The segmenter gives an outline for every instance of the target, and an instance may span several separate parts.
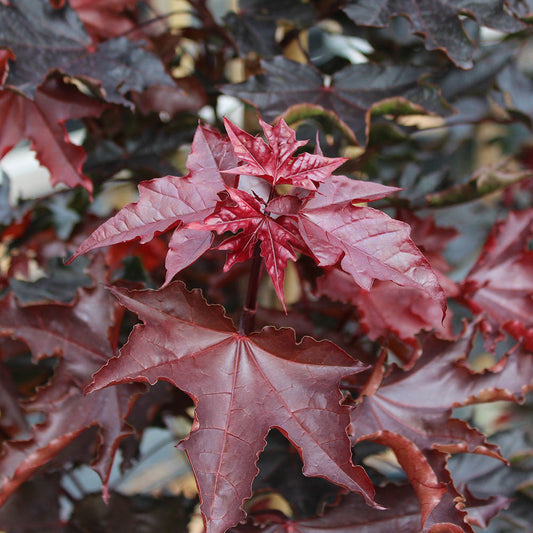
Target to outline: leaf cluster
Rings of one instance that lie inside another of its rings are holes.
[[[533,262],[532,149],[531,5],[507,0],[313,1],[241,0],[223,10],[216,1],[189,0],[164,11],[161,2],[62,0],[0,0],[0,165],[29,147],[50,176],[47,192],[18,197],[18,176],[2,172],[0,191],[0,527],[5,532],[146,531],[267,532],[521,532],[531,528],[531,389],[533,385]]]

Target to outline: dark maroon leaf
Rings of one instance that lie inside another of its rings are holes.
[[[162,496],[158,498],[144,495],[127,496],[112,491],[108,505],[104,503],[98,494],[89,494],[75,504],[73,512],[65,529],[65,533],[93,532],[136,533],[150,533],[172,531],[176,533],[187,533],[188,529],[187,525],[193,509],[192,502],[181,496]]]
[[[134,385],[124,385],[103,391],[92,397],[85,396],[80,388],[68,375],[65,369],[66,365],[61,364],[51,383],[37,394],[26,406],[27,412],[38,412],[46,414],[46,422],[34,426],[31,439],[25,440],[11,440],[4,444],[0,458],[0,477],[2,481],[2,490],[0,494],[0,504],[4,503],[17,488],[40,468],[48,463],[92,426],[100,427],[97,455],[91,466],[102,478],[104,499],[108,498],[108,484],[113,460],[121,440],[132,433],[132,429],[124,422],[137,396],[143,390]]]
[[[528,242],[533,236],[533,209],[520,212],[511,212],[506,220],[495,223],[478,260],[462,284],[462,294],[466,302],[475,313],[483,313],[487,318],[487,326],[483,332],[490,338],[489,347],[494,348],[494,340],[501,336],[501,331],[505,331],[517,339],[524,338],[526,347],[533,349],[533,252],[528,247]]]
[[[323,76],[312,66],[294,62],[280,56],[269,61],[262,61],[263,74],[253,76],[244,82],[236,85],[224,85],[221,91],[247,101],[258,108],[266,119],[270,121],[279,116],[288,114],[300,107],[305,108],[314,107],[336,115],[352,131],[358,143],[362,145],[367,144],[371,112],[381,102],[387,101],[390,107],[389,111],[394,108],[394,102],[398,102],[420,112],[447,113],[437,89],[419,81],[425,72],[410,66],[393,66],[385,67],[369,63],[352,65],[336,72],[327,83]]]
[[[159,84],[173,86],[174,82],[166,72],[158,58],[125,37],[110,40],[94,48],[74,10],[66,4],[61,9],[54,9],[47,0],[11,0],[8,5],[0,3],[0,47],[11,51],[15,58],[11,66],[6,83],[7,87],[14,87],[30,98],[34,97],[35,91],[51,71],[58,70],[71,76],[80,78],[96,90],[106,101],[132,106],[125,96],[131,90],[141,92],[151,85]]]
[[[295,448],[277,431],[273,430],[268,434],[267,445],[259,457],[257,465],[259,473],[253,484],[254,491],[267,490],[274,490],[283,496],[290,504],[295,514],[299,518],[313,516],[319,512],[327,500],[333,500],[339,491],[338,487],[321,478],[315,477],[311,478],[305,477],[302,473],[302,462]]]
[[[408,18],[411,24],[411,31],[424,37],[425,45],[428,50],[438,49],[444,51],[458,66],[469,69],[472,65],[472,57],[475,47],[464,30],[460,17],[463,14],[474,17],[480,25],[487,26],[505,32],[515,32],[524,29],[525,25],[509,14],[506,8],[506,2],[502,0],[487,0],[480,2],[469,0],[413,0],[409,2],[403,2],[396,0],[388,0],[378,3],[368,0],[351,1],[344,9],[347,15],[359,25],[382,27],[388,26],[392,17],[403,16]]]
[[[39,161],[50,170],[50,179],[52,186],[61,183],[73,187],[81,185],[91,193],[92,184],[89,178],[82,173],[82,166],[86,158],[86,154],[83,148],[70,142],[64,124],[69,119],[93,116],[99,116],[105,107],[94,99],[83,94],[72,86],[61,84],[54,80],[49,80],[34,93],[34,101],[10,90],[0,90],[0,113],[4,119],[4,124],[0,133],[0,157],[4,157],[20,140],[29,139]]]
[[[60,507],[58,493],[60,489],[61,476],[60,472],[43,476],[37,476],[20,487],[16,494],[0,510],[0,528],[7,533],[65,533],[64,525],[60,518]]]
[[[421,533],[420,524],[421,516],[419,503],[411,487],[403,485],[396,485],[390,484],[376,489],[376,497],[387,509],[379,510],[368,507],[360,496],[355,494],[344,496],[338,504],[327,509],[323,515],[318,517],[304,520],[277,519],[278,523],[261,528],[248,525],[232,528],[230,532],[241,533],[312,533],[329,531],[337,533],[381,533],[388,532]],[[460,525],[450,522],[435,522],[431,525],[423,529],[423,533],[473,533],[472,529],[464,523]],[[471,502],[480,505],[479,512],[489,514],[482,504],[491,509],[497,508],[493,501],[485,502],[476,501]],[[470,513],[470,509],[468,500],[467,509]]]
[[[392,366],[384,375],[378,363],[352,414],[353,438],[355,442],[367,438],[392,448],[418,494],[422,505],[424,521],[439,502],[441,497],[437,491],[442,479],[443,466],[435,472],[428,454],[465,452],[476,453],[501,458],[497,446],[487,443],[483,434],[469,426],[463,421],[451,418],[452,408],[470,403],[503,400],[522,401],[525,393],[533,384],[533,355],[519,348],[507,355],[492,368],[478,374],[472,371],[465,362],[471,349],[476,330],[471,325],[456,342],[439,340],[429,335],[422,343],[422,355],[409,371]]]
[[[5,443],[0,460],[0,473],[2,481],[1,501],[5,501],[13,491],[39,468],[51,460],[91,426],[100,426],[100,436],[98,454],[93,467],[103,480],[105,493],[114,456],[120,441],[133,431],[124,421],[142,387],[129,385],[104,391],[93,398],[84,396],[82,388],[90,379],[95,370],[113,356],[123,311],[109,293],[101,286],[80,290],[76,301],[72,304],[45,304],[20,307],[11,293],[5,296],[0,307],[0,336],[9,336],[22,340],[29,346],[35,360],[53,356],[61,356],[62,360],[50,384],[41,390],[25,406],[26,411],[44,413],[46,417],[45,423],[34,426],[31,439]]]
[[[248,336],[238,333],[220,307],[207,305],[199,291],[188,292],[181,283],[176,282],[158,291],[113,291],[122,304],[139,315],[144,324],[136,327],[118,358],[112,360],[96,374],[89,390],[96,390],[109,385],[134,381],[153,383],[160,379],[169,381],[189,394],[197,402],[193,431],[180,445],[188,454],[198,483],[207,530],[211,533],[222,533],[245,516],[240,506],[251,494],[251,484],[257,473],[257,457],[266,444],[265,437],[271,427],[279,428],[291,441],[302,455],[305,475],[325,477],[333,482],[362,494],[368,503],[373,504],[374,488],[363,469],[352,464],[346,431],[348,412],[340,403],[339,380],[344,376],[360,372],[364,367],[329,341],[318,342],[307,336],[297,345],[292,330],[268,328]]]
[[[20,433],[28,431],[28,424],[19,403],[20,397],[5,367],[2,365],[0,368],[0,428],[2,434],[8,437],[12,437]]]
[[[279,24],[287,23],[298,27],[306,26],[313,22],[316,16],[313,5],[303,0],[294,0],[290,4],[283,0],[240,0],[238,13],[231,12],[226,15],[224,19],[230,30],[237,44],[240,56],[245,57],[250,53],[265,57],[269,57],[281,52],[276,40],[276,29]]]

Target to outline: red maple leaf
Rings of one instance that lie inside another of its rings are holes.
[[[476,314],[483,313],[486,317],[484,334],[491,338],[488,346],[494,349],[494,344],[501,336],[501,332],[505,331],[517,339],[524,338],[527,349],[533,349],[533,251],[528,248],[528,243],[533,236],[533,208],[520,212],[511,212],[506,220],[498,222],[494,225],[478,260],[465,279],[461,288],[462,299]]]
[[[136,0],[70,0],[70,5],[76,12],[88,32],[94,39],[103,40],[126,34],[135,28],[135,22],[127,12],[133,10],[137,4]],[[60,2],[64,5],[64,0]]]
[[[0,114],[3,118],[4,124],[0,132],[0,157],[2,157],[23,139],[29,139],[39,161],[49,169],[51,185],[62,183],[70,187],[82,186],[90,192],[92,191],[92,181],[82,173],[82,166],[86,158],[85,149],[70,142],[64,123],[69,119],[100,116],[105,107],[102,103],[81,93],[74,86],[62,84],[52,78],[36,90],[34,101],[8,89],[0,90]]]
[[[421,502],[423,522],[428,517],[441,499],[443,490],[442,479],[448,476],[437,454],[464,452],[476,453],[501,458],[497,447],[486,442],[484,435],[461,420],[452,418],[452,408],[473,403],[501,400],[522,401],[525,393],[533,384],[533,355],[520,348],[505,356],[493,367],[481,373],[476,373],[467,366],[466,359],[471,351],[477,327],[469,326],[456,341],[447,341],[428,335],[422,342],[422,355],[410,370],[404,370],[392,365],[385,373],[382,366],[383,358],[375,367],[372,375],[361,391],[361,396],[352,413],[353,441],[370,440],[381,443],[391,448],[407,474]],[[437,467],[431,465],[436,461]]]
[[[295,222],[288,217],[281,217],[274,219],[264,210],[269,208],[261,205],[259,201],[246,192],[237,189],[227,188],[229,195],[229,201],[224,202],[214,214],[210,216],[201,224],[188,226],[198,229],[213,230],[220,234],[230,230],[237,234],[227,239],[220,245],[218,249],[230,251],[223,270],[227,271],[236,262],[244,261],[252,257],[256,243],[261,242],[261,254],[264,258],[267,271],[271,277],[276,293],[285,308],[283,285],[285,268],[289,259],[296,261],[296,256],[293,250],[293,244],[302,247],[302,242]]]
[[[290,128],[282,118],[273,126],[259,120],[269,144],[266,144],[262,138],[252,136],[225,119],[225,126],[232,144],[236,156],[247,164],[231,171],[237,174],[247,174],[263,178],[273,185],[288,184],[312,190],[316,190],[315,182],[323,182],[331,175],[333,171],[345,162],[345,158],[328,158],[318,154],[303,153],[296,157],[292,157],[296,150],[307,143],[307,141],[296,141],[295,131]]]
[[[396,189],[377,184],[352,180],[343,176],[334,176],[320,186],[316,194],[308,199],[297,213],[298,217],[300,234],[320,266],[333,266],[339,262],[342,269],[351,275],[354,281],[365,290],[370,290],[374,279],[388,280],[400,285],[423,290],[439,303],[442,309],[446,309],[445,296],[436,276],[428,262],[409,237],[410,229],[409,225],[391,218],[381,211],[364,206],[352,205],[356,202],[365,202],[382,198]]]
[[[113,355],[123,310],[106,290],[101,286],[80,290],[74,304],[45,304],[20,306],[10,292],[2,301],[0,307],[0,336],[10,336],[24,341],[30,349],[35,360],[59,355],[62,359],[50,383],[25,405],[25,411],[46,413],[46,422],[33,426],[31,437],[27,440],[12,440],[4,445],[0,459],[0,477],[2,481],[0,504],[4,502],[17,487],[26,480],[38,469],[50,461],[69,445],[89,427],[98,426],[100,436],[98,452],[93,467],[103,480],[105,497],[109,477],[115,453],[121,440],[133,431],[124,421],[130,410],[136,397],[143,389],[136,385],[121,385],[117,390],[103,391],[93,398],[89,398],[83,394],[83,389],[95,371]]]
[[[212,237],[209,233],[187,228],[186,224],[203,220],[213,211],[219,198],[217,193],[224,190],[224,179],[230,179],[223,173],[238,164],[229,146],[229,141],[211,128],[200,125],[196,131],[187,165],[190,172],[186,177],[167,176],[143,182],[139,186],[139,200],[122,208],[116,215],[108,220],[93,232],[79,247],[69,261],[93,249],[136,239],[143,243],[153,240],[154,236],[171,228],[175,228],[169,244],[169,251],[166,258],[166,266],[167,270],[166,283],[170,282],[175,274],[193,262],[211,246]]]
[[[411,287],[403,287],[389,281],[375,281],[369,291],[353,286],[353,280],[350,275],[338,269],[328,269],[325,275],[317,279],[317,294],[326,296],[333,300],[353,303],[357,308],[362,326],[369,337],[373,340],[389,337],[391,333],[413,347],[417,345],[416,335],[422,330],[435,330],[438,336],[449,339],[453,337],[451,326],[451,313],[447,313],[443,323],[442,318],[442,310],[439,304],[422,290]]]
[[[188,292],[180,281],[159,290],[131,291],[112,289],[122,304],[139,315],[144,324],[136,327],[117,358],[110,360],[95,376],[89,392],[109,385],[137,381],[153,383],[160,379],[170,382],[190,395],[196,403],[195,420],[191,434],[181,444],[188,454],[198,483],[207,533],[222,533],[243,518],[242,503],[251,496],[251,484],[257,473],[256,461],[266,443],[265,436],[273,426],[283,432],[302,454],[305,475],[322,477],[359,493],[372,505],[374,492],[371,482],[362,468],[353,465],[346,427],[349,420],[347,408],[340,405],[341,395],[338,386],[341,378],[365,369],[330,341],[318,342],[308,336],[296,344],[293,330],[268,328],[248,336],[238,333],[220,306],[208,306],[198,290]]]
[[[356,532],[372,533],[399,532],[412,533],[420,531],[421,510],[415,494],[410,486],[389,484],[382,487],[376,487],[376,497],[386,506],[385,511],[366,506],[363,501],[357,494],[350,494],[337,501],[320,516],[301,520],[291,520],[276,515],[272,524],[261,527],[248,524],[231,529],[231,533],[311,533],[322,532],[341,533]],[[470,496],[464,504],[468,512],[472,511],[487,523],[492,517],[508,503],[504,498],[490,498],[486,500],[479,500]],[[461,520],[453,515],[436,517],[425,531],[432,533],[473,533],[472,529]],[[257,521],[262,517],[258,514]]]

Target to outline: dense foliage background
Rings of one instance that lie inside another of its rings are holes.
[[[0,165],[4,168],[0,190],[0,480],[0,529],[9,533],[107,531],[309,532],[525,532],[533,529],[531,397],[527,394],[533,383],[533,3],[529,0],[417,0],[171,1],[0,0]],[[21,198],[16,160],[25,160],[28,144],[47,173],[46,184],[33,180]],[[245,361],[266,362],[251,369]],[[215,430],[226,420],[221,439]]]

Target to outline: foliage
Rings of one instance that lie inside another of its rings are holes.
[[[49,194],[9,201],[14,181],[3,171],[0,192],[0,439],[0,528],[10,533],[38,531],[197,531],[200,512],[205,532],[421,532],[528,531],[531,527],[531,389],[533,385],[533,163],[530,48],[533,7],[530,2],[435,0],[369,2],[365,0],[239,1],[235,10],[220,11],[220,1],[190,0],[164,14],[148,2],[65,0],[0,0],[0,157],[26,140],[51,178]],[[159,472],[146,443],[161,432],[178,444],[171,463],[183,470],[156,484],[130,482],[136,471]],[[90,489],[91,469],[99,476],[99,493]],[[83,130],[83,145],[71,141],[74,130]],[[189,475],[194,475],[195,488],[184,490]]]

